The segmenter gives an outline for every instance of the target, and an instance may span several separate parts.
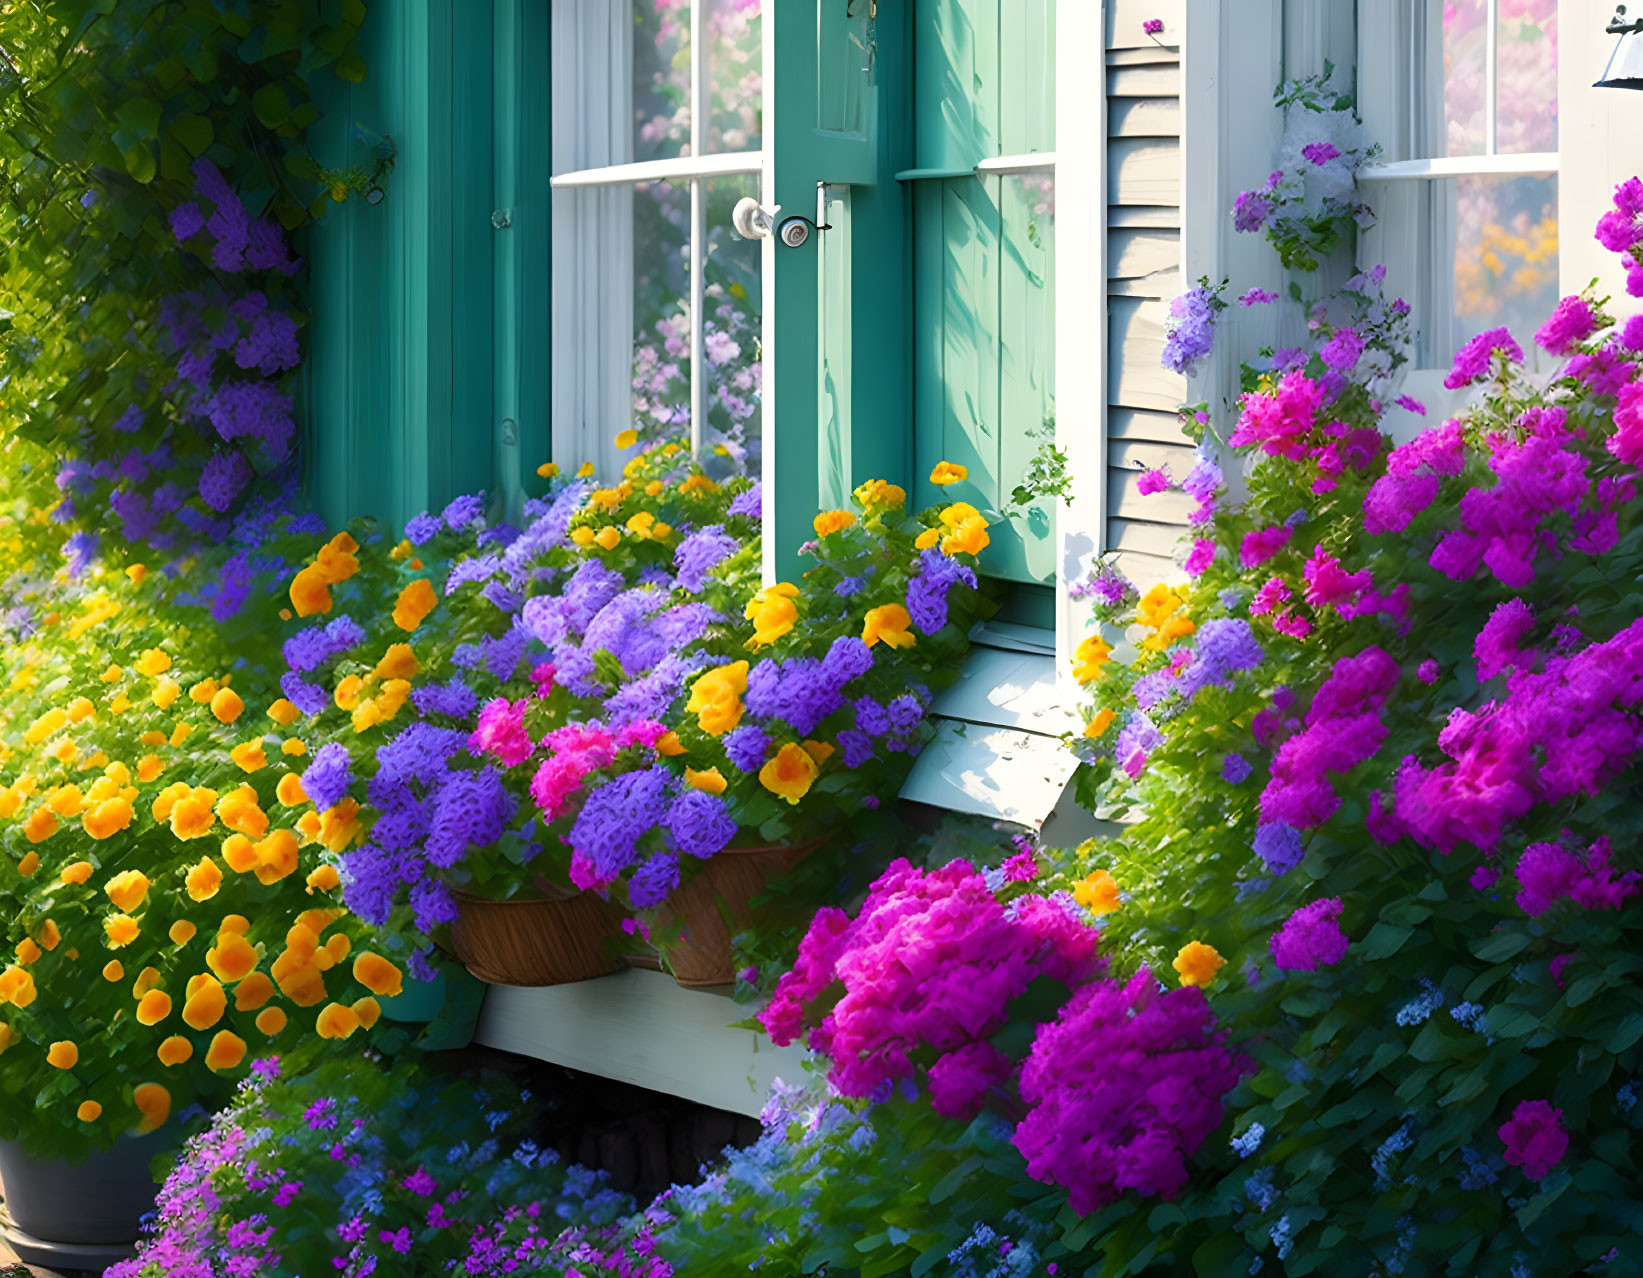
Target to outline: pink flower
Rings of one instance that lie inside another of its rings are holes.
[[[469,750],[474,753],[488,753],[510,768],[523,762],[533,753],[535,746],[524,726],[523,717],[528,704],[526,698],[512,703],[504,696],[489,701],[481,710],[476,729],[470,736]]]
[[[1152,36],[1156,36],[1162,33],[1164,29],[1164,24],[1161,18],[1152,18],[1144,21],[1143,26],[1143,33]]]
[[[1345,572],[1338,559],[1326,552],[1320,544],[1303,567],[1303,577],[1307,583],[1305,602],[1316,608],[1331,606],[1343,615],[1349,615],[1347,606],[1372,584],[1372,575],[1367,569],[1351,574]]]
[[[1606,836],[1594,842],[1584,856],[1559,844],[1542,842],[1530,844],[1523,853],[1514,872],[1520,887],[1515,899],[1517,906],[1532,917],[1547,912],[1561,900],[1568,899],[1587,909],[1618,909],[1626,898],[1636,893],[1641,876],[1634,871],[1616,877],[1609,863],[1610,843]]]
[[[1216,551],[1216,542],[1209,538],[1196,538],[1192,549],[1184,563],[1184,571],[1190,576],[1196,578],[1208,569],[1213,562]]]
[[[1489,373],[1493,353],[1497,350],[1503,352],[1509,362],[1523,363],[1523,352],[1506,327],[1502,326],[1482,332],[1468,341],[1456,355],[1451,372],[1445,377],[1444,384],[1447,389],[1458,389]]]
[[[1165,491],[1171,487],[1173,482],[1167,467],[1160,467],[1145,472],[1138,481],[1137,487],[1140,494],[1146,496]]]
[[[419,1165],[415,1172],[403,1178],[402,1185],[411,1192],[424,1198],[437,1190],[437,1183],[434,1178],[424,1167]]]
[[[1279,577],[1272,577],[1258,589],[1250,604],[1250,612],[1254,615],[1263,615],[1273,612],[1291,597],[1291,591],[1285,582]]]
[[[1526,1100],[1517,1105],[1511,1118],[1497,1130],[1505,1148],[1505,1159],[1509,1164],[1521,1167],[1529,1180],[1540,1181],[1561,1161],[1570,1143],[1561,1123],[1562,1110],[1554,1108],[1545,1100]]]
[[[982,1111],[988,1092],[1006,1085],[1013,1071],[1013,1061],[989,1043],[973,1042],[941,1057],[929,1068],[928,1079],[932,1108],[946,1117],[969,1121]]]
[[[1597,327],[1597,317],[1588,302],[1577,293],[1562,298],[1548,319],[1535,335],[1535,342],[1553,355],[1569,355],[1576,344],[1589,338]]]
[[[1311,971],[1338,963],[1346,954],[1349,944],[1337,921],[1343,907],[1339,897],[1314,901],[1294,911],[1279,931],[1270,937],[1269,948],[1278,969],[1288,971]]]
[[[1439,665],[1435,659],[1427,658],[1420,663],[1416,670],[1417,677],[1423,684],[1430,685],[1437,681],[1440,670]]]
[[[1020,882],[1035,879],[1038,873],[1038,866],[1033,853],[1030,849],[1020,851],[1005,860],[1002,866],[1003,875],[1005,882]]]
[[[1270,395],[1252,391],[1241,396],[1241,414],[1229,442],[1235,447],[1258,445],[1268,454],[1297,460],[1306,455],[1304,437],[1314,429],[1316,416],[1324,401],[1324,389],[1298,370],[1288,371]]]
[[[1518,642],[1534,628],[1533,610],[1520,598],[1513,598],[1496,607],[1475,639],[1474,648],[1478,683],[1483,684],[1503,670],[1522,663]]]
[[[1290,541],[1293,535],[1293,529],[1286,525],[1276,525],[1268,528],[1249,532],[1243,538],[1240,549],[1240,558],[1243,568],[1250,569],[1257,567],[1269,560]]]
[[[1632,382],[1620,389],[1618,403],[1614,412],[1615,432],[1606,442],[1607,450],[1626,465],[1643,466],[1643,383]]]

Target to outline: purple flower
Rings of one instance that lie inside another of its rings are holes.
[[[1522,363],[1524,356],[1521,348],[1512,337],[1508,328],[1503,326],[1487,330],[1469,340],[1456,355],[1451,371],[1445,378],[1444,384],[1447,389],[1457,389],[1488,373],[1493,353],[1497,350],[1503,352],[1509,362]]]
[[[1578,294],[1563,297],[1547,320],[1535,335],[1535,342],[1553,355],[1565,356],[1572,353],[1576,344],[1589,338],[1597,329],[1598,318],[1589,303]]]
[[[737,539],[724,531],[723,526],[715,524],[700,529],[681,540],[675,551],[674,559],[678,583],[684,589],[693,593],[702,590],[712,569],[736,552],[740,544]]]
[[[483,518],[484,508],[484,494],[460,495],[451,501],[444,509],[441,517],[446,527],[453,532],[462,532],[475,522]]]
[[[1350,942],[1336,921],[1343,908],[1340,898],[1327,898],[1312,902],[1295,910],[1279,931],[1270,938],[1269,947],[1277,968],[1288,971],[1311,971],[1338,963],[1346,954]]]
[[[1164,26],[1162,19],[1156,18],[1152,18],[1144,21],[1143,26],[1143,33],[1152,36],[1157,36],[1163,32]]]
[[[1145,471],[1137,483],[1138,492],[1145,497],[1168,490],[1172,485],[1172,478],[1166,466]]]
[[[415,546],[423,545],[442,530],[443,526],[440,517],[424,512],[411,518],[406,524],[404,530],[405,539]]]
[[[1205,284],[1200,284],[1173,299],[1165,325],[1166,342],[1162,358],[1162,366],[1184,376],[1193,376],[1202,362],[1213,350],[1216,312],[1218,308],[1218,290],[1213,290]]]
[[[710,857],[727,846],[734,837],[738,828],[721,797],[688,786],[673,802],[664,823],[682,852],[699,859]]]
[[[612,881],[635,862],[638,840],[656,825],[663,812],[670,775],[665,770],[653,767],[621,775],[592,791],[572,827],[567,840],[575,851],[587,859],[599,880]]]
[[[1241,753],[1229,752],[1224,759],[1221,774],[1222,779],[1231,785],[1239,785],[1253,773],[1253,767]]]
[[[443,783],[435,796],[429,833],[424,851],[429,862],[441,868],[448,868],[458,863],[472,846],[487,847],[496,842],[517,810],[517,802],[508,792],[500,776],[493,769],[485,768],[478,771],[453,773]]]
[[[1505,1147],[1505,1159],[1511,1165],[1520,1167],[1529,1179],[1539,1181],[1549,1174],[1566,1153],[1569,1141],[1561,1122],[1563,1110],[1552,1107],[1546,1100],[1525,1100],[1517,1105],[1510,1119],[1498,1129],[1498,1135]]]
[[[1264,289],[1258,286],[1250,288],[1236,300],[1241,307],[1250,307],[1261,304],[1267,304],[1278,300],[1279,293]]]
[[[851,769],[858,768],[873,758],[875,753],[871,738],[860,732],[853,729],[843,729],[837,735],[837,740],[845,766]]]
[[[251,479],[253,472],[249,461],[236,450],[216,452],[207,462],[200,478],[198,488],[201,498],[211,509],[219,512],[226,511]]]
[[[1270,821],[1259,824],[1252,845],[1253,849],[1271,873],[1280,876],[1295,868],[1303,858],[1305,852],[1299,829],[1282,821]]]
[[[664,851],[653,854],[638,867],[628,884],[630,903],[637,908],[649,908],[660,904],[678,886],[681,876],[679,858],[676,853]]]
[[[726,734],[723,739],[723,746],[731,763],[744,773],[753,773],[762,768],[770,753],[771,740],[761,729],[753,725],[743,725]]]
[[[1320,167],[1340,157],[1342,153],[1336,146],[1326,140],[1308,144],[1302,148],[1302,155],[1312,164]]]
[[[303,790],[321,812],[333,807],[345,797],[352,782],[351,759],[346,747],[336,742],[328,742],[316,752],[302,778]]]
[[[975,590],[977,581],[974,571],[933,547],[921,551],[919,570],[909,582],[905,604],[913,624],[926,635],[935,634],[948,623],[948,597],[953,586],[961,584]]]
[[[728,508],[728,514],[759,520],[762,516],[762,483],[756,480],[748,489],[733,499]]]
[[[1324,365],[1347,373],[1355,368],[1365,348],[1365,340],[1351,327],[1338,330],[1319,353]]]
[[[913,695],[902,695],[892,700],[887,708],[887,714],[890,724],[897,733],[904,736],[910,733],[922,722],[924,715],[924,705]]]

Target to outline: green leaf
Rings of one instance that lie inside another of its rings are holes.
[[[1402,947],[1413,934],[1413,928],[1383,921],[1376,923],[1365,938],[1361,948],[1363,957],[1372,961],[1378,961],[1389,957]]]
[[[1507,960],[1518,954],[1532,942],[1533,938],[1524,932],[1514,931],[1500,931],[1472,943],[1471,950],[1476,957],[1485,962],[1495,963]]]
[[[366,79],[367,71],[366,64],[357,56],[350,53],[339,58],[335,65],[335,72],[338,77],[350,83],[361,83]]]
[[[285,123],[290,114],[290,103],[282,87],[278,84],[266,84],[253,95],[252,108],[259,121],[267,128],[274,129]]]
[[[1605,1042],[1610,1051],[1617,1053],[1624,1052],[1635,1044],[1643,1035],[1643,1012],[1633,1012],[1622,1019],[1606,1037]]]
[[[170,136],[174,139],[192,155],[197,157],[209,148],[213,139],[213,129],[209,119],[201,115],[187,115],[179,117],[172,122],[168,130]]]

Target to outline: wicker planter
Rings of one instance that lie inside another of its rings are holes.
[[[608,901],[591,891],[562,897],[537,896],[494,901],[456,891],[459,915],[450,930],[456,956],[472,975],[487,983],[522,986],[547,986],[587,980],[619,970],[624,965],[620,952],[622,913]]]
[[[764,891],[770,882],[791,870],[826,842],[821,838],[804,844],[778,847],[726,848],[705,861],[695,876],[677,888],[657,910],[657,931],[681,924],[681,937],[663,948],[663,958],[680,986],[694,988],[729,985],[735,982],[731,938],[735,932],[745,929],[752,920],[749,901]],[[727,927],[721,905],[731,921]]]

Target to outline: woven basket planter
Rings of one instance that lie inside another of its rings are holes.
[[[753,921],[748,901],[765,891],[771,881],[793,869],[826,841],[821,839],[788,847],[725,848],[702,863],[697,873],[673,892],[657,910],[657,931],[681,924],[680,939],[662,947],[663,958],[678,984],[690,988],[723,986],[735,983],[731,938]],[[727,927],[721,904],[731,923]]]
[[[535,896],[495,901],[455,891],[459,915],[451,927],[452,945],[460,962],[474,976],[493,985],[546,986],[589,980],[621,969],[622,913],[609,901],[590,891],[561,897]]]

